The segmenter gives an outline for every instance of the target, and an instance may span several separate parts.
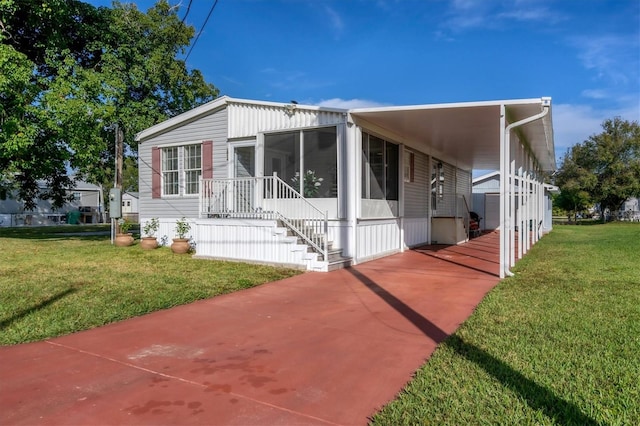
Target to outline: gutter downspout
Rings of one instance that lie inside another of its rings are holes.
[[[509,260],[511,252],[514,248],[510,246],[512,241],[511,234],[513,233],[511,221],[511,216],[505,198],[507,194],[507,172],[510,167],[510,134],[513,129],[540,119],[547,115],[550,109],[552,99],[544,96],[541,100],[543,110],[539,113],[508,125],[501,136],[501,150],[500,154],[501,160],[500,188],[501,230],[500,259],[500,278],[515,275],[510,270],[511,265]],[[504,103],[501,107],[501,122],[505,121],[506,109]],[[509,196],[513,198],[512,189]],[[508,246],[509,252],[506,251]]]

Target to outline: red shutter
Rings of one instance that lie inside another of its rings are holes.
[[[161,198],[162,191],[161,188],[161,150],[157,147],[152,147],[152,198]]]
[[[410,182],[414,182],[415,174],[415,155],[414,153],[410,153]]]
[[[202,175],[203,179],[211,179],[213,176],[213,141],[207,140],[208,141],[203,141],[202,146]]]

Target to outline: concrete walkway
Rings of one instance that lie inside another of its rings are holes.
[[[0,425],[63,424],[67,425],[182,424],[231,425],[363,425],[382,406],[394,398],[440,342],[453,332],[471,313],[486,293],[498,283],[498,235],[489,233],[458,247],[433,246],[403,253],[331,273],[308,273],[259,287],[139,317],[84,332],[40,342],[0,348]]]

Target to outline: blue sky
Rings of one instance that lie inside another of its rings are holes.
[[[603,119],[619,116],[628,120],[640,120],[640,0],[219,0],[187,62],[188,67],[200,69],[207,80],[231,97],[345,107],[405,105],[528,98],[552,96],[556,152],[559,158],[573,145],[600,131]],[[193,0],[186,21],[199,31],[215,0]],[[179,4],[179,16],[184,16],[190,0],[170,0],[171,4]],[[140,10],[147,10],[155,1],[134,0]],[[94,5],[111,5],[109,0],[89,0]]]

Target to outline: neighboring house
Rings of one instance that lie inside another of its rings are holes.
[[[139,216],[139,192],[124,192],[122,195],[122,214],[124,218],[133,222],[138,222]]]
[[[0,226],[48,225],[66,223],[70,216],[75,223],[100,223],[104,204],[100,187],[83,181],[76,181],[73,189],[67,191],[67,195],[71,196],[71,200],[67,202],[59,209],[54,209],[50,200],[37,199],[36,208],[32,210],[25,210],[23,202],[17,198],[17,193],[10,194],[4,199],[0,200]],[[43,191],[47,189],[45,184],[41,182],[39,190]]]
[[[473,169],[504,170],[507,177],[522,172],[536,189],[544,184],[535,180],[533,166],[546,171],[556,169],[549,98],[379,108],[343,109],[236,99],[224,96],[145,130],[135,136],[139,144],[140,223],[157,216],[161,224],[158,238],[165,242],[175,235],[175,221],[185,216],[192,223],[191,235],[197,256],[290,265],[323,272],[346,263],[359,263],[433,242],[454,244],[467,241]],[[500,273],[502,277],[515,262],[516,213],[504,207],[502,222],[506,224],[501,240]],[[516,193],[503,191],[503,208]],[[541,236],[537,233],[531,237],[533,243]],[[526,196],[525,205],[531,204],[531,197]]]
[[[497,230],[500,226],[500,171],[495,171],[473,179],[473,187],[472,210],[478,213],[482,219],[480,225],[482,230]],[[552,228],[552,194],[559,193],[559,189],[555,185],[543,184],[543,190],[540,194],[541,197],[532,203],[530,207],[534,209],[540,209],[540,217],[538,225],[542,234],[550,232]],[[514,190],[516,194],[514,201],[517,206],[520,199],[518,196],[520,189],[519,180],[516,176]]]
[[[636,221],[640,221],[640,210],[639,199],[632,197],[625,201],[622,205],[618,213],[619,220]]]

